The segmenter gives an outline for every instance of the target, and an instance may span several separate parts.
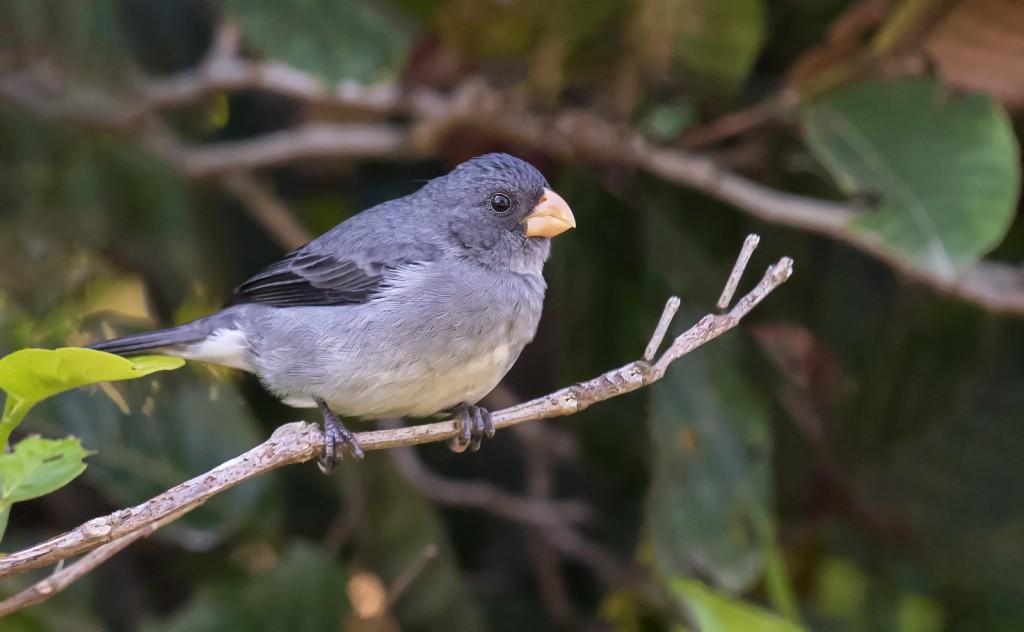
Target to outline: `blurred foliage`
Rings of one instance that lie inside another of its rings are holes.
[[[541,330],[505,383],[520,398],[539,395],[637,358],[669,293],[684,298],[678,330],[712,307],[746,232],[763,234],[752,271],[785,254],[796,259],[796,276],[754,312],[744,328],[682,360],[654,387],[550,424],[569,447],[542,454],[504,431],[475,456],[424,446],[418,454],[443,476],[487,480],[517,494],[538,486],[534,464],[547,461],[554,497],[584,499],[594,515],[579,531],[610,557],[648,571],[645,580],[602,575],[592,554],[562,557],[542,543],[566,534],[430,502],[378,453],[326,480],[312,467],[288,468],[234,489],[124,552],[52,600],[3,620],[3,630],[404,629],[834,630],[865,631],[1017,630],[1024,615],[1024,434],[1021,430],[1024,330],[1018,317],[997,315],[909,283],[877,260],[826,239],[753,221],[729,206],[618,166],[555,160],[540,148],[518,146],[480,132],[446,137],[433,160],[309,161],[267,169],[258,174],[310,230],[318,233],[363,207],[407,192],[468,156],[498,148],[537,163],[574,209],[580,229],[557,239],[546,273],[550,287]],[[240,26],[244,55],[307,71],[328,93],[391,81],[442,91],[479,76],[541,113],[583,107],[669,148],[696,144],[722,163],[769,186],[819,198],[854,199],[865,209],[840,230],[859,231],[902,264],[952,277],[988,256],[1016,265],[1024,255],[1024,227],[1019,216],[1022,91],[1019,58],[1024,4],[1002,0],[728,0],[364,0],[0,1],[0,357],[23,347],[74,347],[97,337],[186,320],[218,308],[236,283],[282,255],[272,235],[213,179],[188,179],[155,150],[169,133],[193,145],[246,139],[308,122],[403,118],[404,113],[367,114],[250,90],[202,95],[186,107],[146,110],[139,93],[144,78],[197,69],[224,18]],[[82,388],[41,402],[11,436],[11,448],[0,456],[4,511],[17,499],[3,546],[10,551],[147,497],[236,455],[299,414],[275,402],[253,379],[222,370],[192,367],[142,380]],[[89,380],[69,375],[45,392],[11,387],[6,410]],[[61,470],[20,490],[14,483],[39,462]],[[42,575],[0,581],[5,596]],[[34,497],[76,476],[63,490]]]

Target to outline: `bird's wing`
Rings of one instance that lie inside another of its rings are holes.
[[[235,289],[233,303],[257,303],[275,306],[330,306],[366,303],[386,285],[391,272],[406,266],[426,263],[440,257],[440,249],[423,244],[401,248],[390,248],[391,255],[353,258],[307,247],[293,252],[281,261],[270,266]]]

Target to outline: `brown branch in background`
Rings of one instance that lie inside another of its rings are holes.
[[[477,78],[469,77],[448,95],[421,88],[406,90],[396,83],[365,87],[349,82],[330,87],[309,74],[273,61],[250,61],[238,55],[236,28],[224,26],[207,60],[191,71],[139,84],[137,94],[117,98],[94,91],[87,98],[63,99],[65,80],[50,66],[0,75],[0,97],[51,119],[78,121],[123,133],[168,162],[187,178],[203,178],[311,159],[414,159],[439,155],[452,131],[466,131],[568,159],[640,169],[672,182],[701,192],[767,222],[829,237],[884,261],[904,277],[995,312],[1024,315],[1024,268],[995,262],[982,262],[951,279],[907,263],[871,233],[846,228],[859,209],[854,206],[796,195],[766,187],[722,167],[712,159],[680,149],[659,146],[619,124],[586,111],[566,109],[547,117],[532,111],[522,93],[512,90],[495,90]],[[401,114],[410,123],[315,123],[248,139],[188,147],[169,134],[156,134],[144,123],[156,109],[192,104],[211,93],[244,89],[255,89],[357,113],[361,119],[379,120]]]
[[[311,241],[314,237],[297,219],[287,207],[270,188],[262,184],[251,174],[244,172],[232,172],[221,178],[221,186],[240,202],[252,218],[286,251],[291,251]]]
[[[776,121],[796,107],[798,100],[794,94],[784,93],[781,98],[767,100],[731,113],[726,114],[705,124],[683,132],[682,136],[678,144],[681,148],[691,151],[697,150],[749,132],[763,125]]]
[[[404,139],[398,128],[389,125],[359,126],[359,134],[371,157],[409,158],[435,155],[450,132],[460,129],[551,153],[561,158],[637,168],[728,203],[750,215],[767,222],[825,236],[854,247],[886,263],[904,277],[996,312],[1024,315],[1024,269],[992,261],[982,261],[953,279],[908,263],[870,232],[849,230],[848,224],[859,213],[858,207],[783,192],[754,182],[722,167],[711,158],[657,145],[608,121],[585,112],[565,111],[548,119],[508,105],[516,99],[470,80],[450,98],[422,91],[412,94],[408,101],[418,122]],[[243,153],[259,148],[263,141],[256,139],[182,151],[185,173],[198,178],[231,168],[235,159],[247,166],[268,166],[312,157],[353,156],[352,147],[327,141],[333,135],[343,139],[354,133],[350,124],[318,125],[320,137],[314,140],[304,127],[292,133],[277,133],[267,140],[275,151],[259,151],[242,159]]]
[[[559,628],[568,629],[576,616],[562,570],[562,561],[560,553],[545,536],[544,528],[532,527],[527,533],[527,550],[532,562],[542,602],[551,619]],[[550,503],[553,492],[555,463],[550,452],[540,450],[535,453],[529,453],[525,461],[527,477],[526,485],[528,496],[533,502]]]
[[[311,123],[301,127],[268,133],[255,138],[196,146],[181,146],[162,152],[162,158],[169,160],[186,178],[205,178],[243,170],[248,170],[307,160],[324,158],[362,160],[378,158],[411,160],[431,155],[414,147],[407,131],[403,126],[390,124],[354,123],[339,124]]]
[[[311,74],[276,61],[251,61],[239,56],[240,33],[237,25],[227,21],[218,29],[209,55],[196,69],[166,78],[144,81],[140,88],[143,103],[150,109],[188,106],[217,93],[244,90],[259,90],[311,103],[327,103],[361,110],[380,111],[394,108],[401,93],[399,86],[391,83],[368,87],[354,81],[339,83],[331,92],[326,84]]]
[[[134,507],[91,520],[70,531],[33,546],[0,558],[0,578],[48,565],[127,537],[196,508],[212,497],[245,481],[285,465],[311,460],[323,454],[323,434],[319,427],[303,422],[295,422],[280,426],[266,442],[249,451]],[[768,269],[761,281],[726,314],[706,316],[676,339],[654,364],[639,360],[542,397],[495,412],[491,415],[497,428],[507,428],[524,422],[576,413],[595,403],[647,386],[663,377],[669,365],[693,349],[710,341],[736,326],[744,316],[792,274],[792,260],[784,258]],[[619,561],[563,523],[548,523],[547,540],[567,556],[586,561],[602,581],[612,584],[621,581],[623,570]],[[456,421],[446,421],[401,428],[356,433],[357,439],[365,451],[386,449],[448,440],[461,433]],[[23,596],[16,595],[0,603],[0,615],[11,611]]]
[[[540,527],[564,523],[578,523],[592,517],[592,513],[585,503],[577,501],[547,501],[539,502],[511,494],[489,483],[478,481],[469,481],[450,479],[438,475],[425,466],[411,447],[397,447],[389,451],[392,461],[401,476],[418,491],[431,500],[449,506],[480,509],[514,522]]]

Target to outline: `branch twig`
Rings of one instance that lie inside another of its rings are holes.
[[[740,254],[736,261],[721,295],[716,305],[721,310],[726,310],[731,302],[743,273],[748,264],[750,259],[758,245],[760,240],[759,236],[755,234],[750,234],[745,240]]]
[[[323,449],[323,435],[319,427],[303,422],[295,422],[280,426],[266,442],[211,470],[134,507],[91,520],[70,531],[39,544],[0,558],[0,578],[54,563],[110,543],[119,544],[143,531],[149,532],[199,506],[212,497],[245,481],[285,465],[311,460],[320,456]],[[576,413],[595,403],[644,387],[661,378],[671,363],[736,326],[742,318],[771,292],[788,279],[792,271],[792,260],[784,258],[769,268],[759,283],[728,314],[706,316],[676,339],[654,364],[639,360],[542,397],[495,412],[492,417],[497,428],[504,428],[530,421]],[[367,451],[444,441],[457,436],[460,431],[454,419],[440,422],[401,428],[356,433],[360,444]],[[565,553],[589,557],[607,582],[621,575],[616,561],[593,558],[602,553],[563,523],[554,526],[550,535],[553,544]],[[0,613],[11,611],[28,598],[22,593],[0,603]],[[112,546],[91,558],[97,564],[120,549]],[[66,571],[89,568],[75,564]],[[665,334],[656,331],[652,341]]]

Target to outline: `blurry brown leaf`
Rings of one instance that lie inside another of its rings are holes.
[[[1011,109],[1024,108],[1024,3],[1020,0],[932,0],[916,9],[905,10],[892,0],[860,0],[831,25],[825,41],[802,54],[787,73],[787,86],[806,89],[809,83],[824,79],[824,87],[849,79],[869,67],[884,75],[922,75],[929,71],[923,54],[934,62],[942,79],[952,87],[990,94]]]
[[[349,579],[348,590],[349,599],[356,614],[359,618],[375,618],[381,616],[385,611],[387,604],[387,590],[380,578],[371,573],[363,572],[354,575]]]
[[[388,610],[388,598],[387,589],[382,581],[377,575],[367,572],[360,572],[353,575],[348,582],[347,593],[353,610],[347,617],[343,629],[355,632],[397,632],[400,628],[398,622]]]
[[[1024,3],[1020,0],[962,0],[936,28],[925,43],[925,49],[938,66],[940,74],[945,81],[956,87],[988,93],[1012,109],[1024,108]]]

